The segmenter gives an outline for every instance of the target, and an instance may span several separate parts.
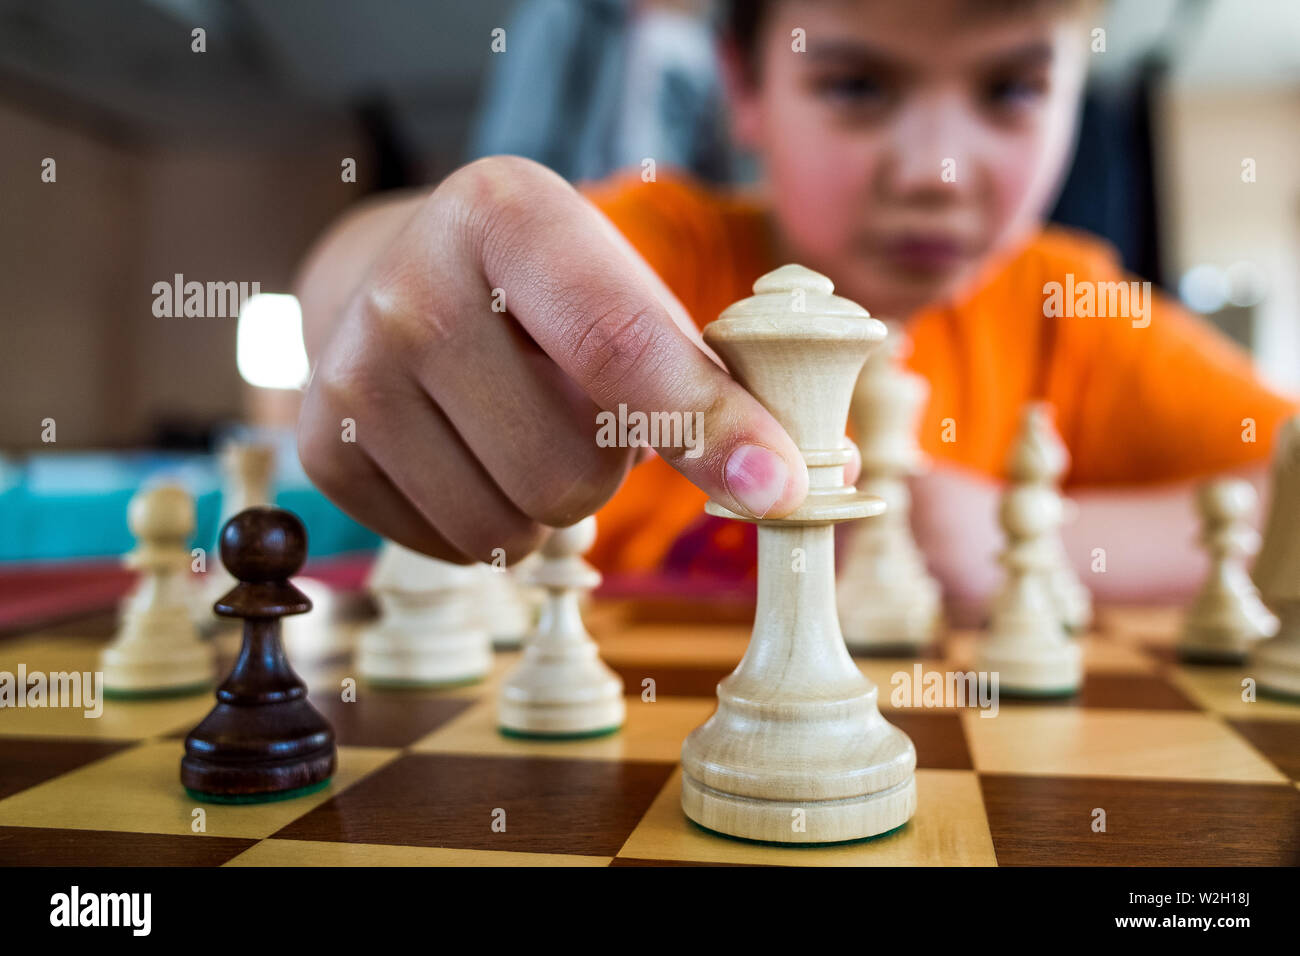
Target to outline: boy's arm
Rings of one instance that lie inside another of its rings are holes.
[[[1208,570],[1208,560],[1198,541],[1200,530],[1194,495],[1200,482],[1121,489],[1072,489],[1066,494],[1073,507],[1062,532],[1066,551],[1081,580],[1101,603],[1187,603],[1200,586]],[[980,622],[990,599],[1006,576],[997,558],[1006,543],[996,518],[1003,485],[966,470],[938,467],[914,480],[912,526],[930,567],[953,604],[958,622],[968,626]],[[1231,476],[1252,481],[1262,502],[1254,521],[1258,526],[1267,512],[1267,467],[1260,465],[1232,471]]]
[[[1267,465],[1275,436],[1283,421],[1297,410],[1297,399],[1273,389],[1259,377],[1248,353],[1204,319],[1186,310],[1174,299],[1132,279],[1110,256],[1080,263],[1075,287],[1091,284],[1097,290],[1093,310],[1100,311],[1104,302],[1109,314],[1073,316],[1055,320],[1057,331],[1052,380],[1061,405],[1072,412],[1060,424],[1073,461],[1066,480],[1073,486],[1120,486],[1191,481],[1230,471]],[[1133,291],[1128,312],[1113,313],[1124,299],[1112,300],[1103,290],[1127,287]]]

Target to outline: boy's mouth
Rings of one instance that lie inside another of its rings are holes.
[[[907,271],[938,274],[950,272],[965,262],[969,254],[969,244],[949,235],[933,234],[909,234],[885,239],[880,242],[878,249],[885,259],[896,267]]]

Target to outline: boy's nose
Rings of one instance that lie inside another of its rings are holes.
[[[882,164],[883,185],[892,194],[905,196],[957,196],[972,181],[973,133],[961,98],[955,93],[936,92],[923,95],[904,106],[892,124],[885,160]]]

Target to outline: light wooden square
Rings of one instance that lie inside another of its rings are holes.
[[[1287,778],[1217,717],[1200,713],[1117,710],[1091,710],[1045,706],[1004,707],[993,719],[968,711],[960,714],[976,769],[981,772],[1049,776],[1085,776],[1256,782],[1283,782]]]
[[[267,839],[251,847],[225,864],[231,867],[267,866],[282,867],[316,866],[321,867],[455,867],[459,866],[480,867],[601,867],[609,865],[610,857],[500,851]]]
[[[259,804],[231,805],[201,803],[188,796],[179,781],[179,765],[184,752],[181,740],[159,740],[141,744],[45,782],[0,801],[0,826],[48,827],[54,821],[59,828],[193,835],[194,809],[201,807],[206,817],[204,835],[263,839],[343,790],[362,777],[397,756],[398,750],[371,748],[339,748],[339,767],[329,786],[320,792],[291,800]]]
[[[902,830],[876,839],[835,846],[779,847],[736,840],[710,833],[690,822],[681,809],[681,769],[675,772],[619,852],[619,857],[700,862],[808,866],[996,866],[993,844],[976,774],[970,771],[920,770],[916,773],[918,804],[916,814]]]
[[[1300,703],[1280,700],[1263,695],[1255,687],[1255,701],[1242,700],[1243,680],[1251,676],[1250,667],[1213,668],[1178,666],[1171,674],[1171,682],[1201,706],[1217,714],[1234,719],[1300,720]]]
[[[628,717],[623,728],[614,734],[588,739],[550,741],[507,737],[498,731],[496,701],[492,699],[482,701],[416,743],[410,748],[412,752],[470,753],[484,755],[534,756],[592,759],[676,762],[680,757],[682,743],[688,733],[708,718],[715,708],[715,701],[704,698],[663,698],[650,703],[631,696],[626,701]]]

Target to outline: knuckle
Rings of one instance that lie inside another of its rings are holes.
[[[458,324],[453,310],[436,308],[436,299],[424,288],[421,280],[410,276],[407,269],[388,270],[362,290],[357,307],[358,320],[366,331],[366,340],[372,349],[378,349],[389,361],[422,355],[429,349],[446,342],[455,334]]]
[[[611,498],[619,486],[632,458],[632,449],[606,449],[594,467],[579,475],[555,481],[534,483],[520,495],[517,504],[525,514],[548,527],[566,527],[595,512]]]
[[[491,563],[503,553],[507,563],[514,563],[533,551],[540,545],[544,531],[540,524],[522,517],[516,518],[500,518],[493,527],[476,529],[472,540],[457,543],[468,556],[481,563]]]
[[[534,161],[516,156],[490,156],[472,162],[450,174],[430,196],[430,214],[433,219],[472,246],[509,250],[516,247],[515,238],[521,229],[537,215],[540,197],[550,195],[546,190],[564,182],[556,174]]]
[[[312,485],[328,498],[336,502],[346,495],[349,484],[336,442],[327,430],[316,428],[300,429],[297,442],[299,459],[305,473]]]
[[[661,333],[658,310],[655,305],[625,301],[606,302],[594,311],[580,307],[573,323],[577,330],[573,350],[586,377],[586,383],[595,395],[604,396],[633,375],[647,373]]]

